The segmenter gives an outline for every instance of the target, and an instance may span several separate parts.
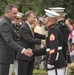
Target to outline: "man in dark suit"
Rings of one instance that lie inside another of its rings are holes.
[[[5,15],[0,22],[0,75],[8,75],[9,71],[9,65],[13,63],[14,59],[14,52],[15,50],[20,52],[23,56],[25,54],[29,54],[29,52],[27,51],[28,50],[19,45],[15,42],[16,37],[14,36],[16,36],[15,32],[13,28],[12,22],[11,22],[15,17],[16,19],[16,15],[18,12],[18,10],[16,6],[12,5],[8,5],[5,10]]]
[[[14,20],[13,22],[12,20],[14,31],[15,29],[16,35],[16,41],[19,45],[20,34],[19,33],[20,28],[22,25],[22,19],[24,14],[20,12],[18,12],[15,19]],[[9,75],[13,75],[12,74],[14,68],[15,75],[18,75],[18,60],[16,59],[17,51],[14,51],[14,64],[10,64]]]
[[[41,42],[44,43],[44,40],[38,39],[34,37],[37,36],[38,38],[41,36],[37,34],[34,34],[34,33],[31,28],[31,26],[36,20],[36,16],[35,12],[31,11],[27,11],[25,14],[26,21],[25,22],[21,27],[20,30],[20,36],[21,36],[19,44],[24,47],[27,48],[29,48],[34,49],[34,45],[37,44],[41,44]],[[34,63],[34,57],[32,56],[33,57],[29,57],[25,56],[18,52],[17,56],[18,60],[18,75],[32,75],[33,71]]]

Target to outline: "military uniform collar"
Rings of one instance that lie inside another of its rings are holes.
[[[62,19],[60,20],[59,21],[58,19],[57,24],[61,24],[64,25],[64,20]]]
[[[64,20],[62,19],[61,19],[56,22],[60,22]]]
[[[53,27],[54,27],[55,24],[51,24],[49,27],[48,25],[49,29]]]

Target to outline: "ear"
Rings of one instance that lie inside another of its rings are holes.
[[[11,11],[7,11],[6,14],[12,13],[11,12]]]

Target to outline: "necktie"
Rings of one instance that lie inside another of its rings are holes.
[[[34,38],[34,36],[33,27],[31,27],[31,31]]]

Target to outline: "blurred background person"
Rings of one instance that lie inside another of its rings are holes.
[[[37,20],[36,19],[37,23],[34,29],[34,32],[41,34],[46,35],[46,30],[45,32],[43,21],[41,17]]]
[[[34,27],[34,32],[37,33],[44,35],[46,35],[46,32],[44,28],[43,22],[43,18],[41,16],[37,21],[37,18],[34,24],[33,23]],[[40,60],[44,58],[44,56],[37,56],[39,57],[35,57],[35,68],[38,69],[44,69],[44,67],[45,69],[44,62]],[[42,44],[40,45],[35,45],[35,49],[39,49],[44,47],[44,45]]]
[[[67,71],[68,69],[67,73],[69,74],[74,73],[74,43],[71,43],[71,48],[70,52],[71,62],[72,63],[68,64],[68,68]]]
[[[73,26],[72,37],[72,43],[74,43],[74,24],[73,22]]]
[[[69,34],[69,38],[68,38],[70,45],[72,42],[72,38],[73,26],[73,21],[69,18],[67,19],[66,19],[65,23],[68,27],[70,32]]]

